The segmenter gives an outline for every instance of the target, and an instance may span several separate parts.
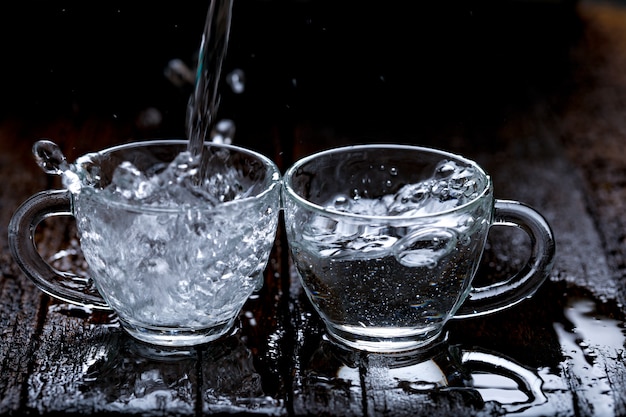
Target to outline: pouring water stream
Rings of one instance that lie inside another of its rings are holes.
[[[188,150],[193,157],[202,156],[203,144],[208,137],[215,124],[216,113],[219,106],[219,88],[222,66],[227,50],[230,29],[232,8],[232,0],[212,0],[210,4],[200,47],[194,90],[188,103],[186,124],[188,140]]]

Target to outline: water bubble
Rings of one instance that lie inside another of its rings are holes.
[[[406,381],[401,381],[399,384],[400,387],[410,392],[419,391],[429,391],[433,390],[439,386],[436,383],[430,382],[424,382],[422,381],[406,383]]]
[[[105,189],[112,199],[125,200],[126,202],[141,201],[142,204],[163,207],[179,207],[183,205],[193,206],[200,204],[206,207],[216,206],[221,203],[244,198],[254,192],[254,188],[245,186],[245,178],[239,170],[232,168],[227,168],[218,163],[209,163],[206,167],[211,167],[211,171],[205,171],[200,175],[201,155],[193,155],[187,150],[177,155],[175,159],[169,164],[157,164],[143,172],[128,161],[122,162],[116,169],[112,177],[111,184]],[[69,178],[72,171],[66,171],[63,176]],[[217,154],[211,155],[216,158],[223,158]]]
[[[348,196],[344,195],[339,195],[334,198],[334,199],[330,206],[330,208],[331,208],[342,211],[349,211],[349,210],[352,205],[351,200]]]
[[[478,191],[478,186],[475,180],[468,180],[465,184],[464,186],[463,197],[470,198]]]
[[[133,164],[127,161],[123,161],[117,168],[114,173],[113,178],[114,192],[120,194],[124,199],[131,200],[140,200],[150,196],[154,188],[154,186],[143,173],[136,168]]]
[[[409,184],[404,186],[395,194],[393,202],[388,208],[389,214],[394,215],[404,214],[418,209],[424,206],[424,202],[426,202],[430,194],[430,185],[427,183],[419,183],[415,184]]]
[[[158,177],[158,181],[163,185],[183,184],[188,181],[190,177],[195,177],[198,172],[199,162],[199,156],[195,156],[188,152],[181,152],[167,167]],[[122,167],[122,163],[118,169]]]
[[[449,184],[447,181],[439,181],[435,183],[434,183],[431,189],[432,196],[436,196],[444,200],[450,195],[450,191]]]
[[[418,230],[408,235],[397,241],[393,248],[393,253],[399,263],[408,267],[421,267],[434,268],[442,257],[444,257],[456,248],[457,240],[457,236],[454,230],[439,228],[428,228]]]
[[[437,213],[453,209],[466,203],[477,197],[484,183],[483,176],[472,167],[464,167],[452,161],[443,160],[434,170],[431,176],[418,182],[402,185],[398,191],[394,193],[390,192],[376,198],[369,198],[370,191],[369,187],[374,181],[367,175],[361,178],[362,189],[354,188],[351,193],[351,205],[341,203],[341,207],[337,207],[337,202],[332,201],[328,203],[329,208],[337,209],[355,214],[382,216],[414,216]],[[398,174],[397,167],[389,167],[382,165],[371,165],[370,169],[389,170],[390,175],[394,176]],[[394,187],[394,181],[388,178],[382,181],[381,185],[388,189]]]
[[[362,198],[353,201],[349,210],[351,213],[358,214],[381,216],[387,215],[387,203],[382,199],[375,199]]]
[[[397,239],[393,237],[389,236],[381,235],[362,235],[346,244],[346,249],[354,250],[359,253],[366,253],[368,252],[385,250],[391,247],[396,243]]]
[[[457,165],[453,162],[445,160],[439,163],[435,169],[435,173],[434,177],[438,179],[447,178],[451,176],[457,169]]]

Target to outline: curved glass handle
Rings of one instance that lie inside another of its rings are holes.
[[[11,252],[15,260],[24,273],[44,292],[49,295],[64,301],[83,306],[100,309],[111,309],[99,294],[93,294],[63,286],[62,282],[71,279],[72,274],[57,271],[44,260],[38,252],[35,244],[34,235],[38,224],[45,219],[52,216],[72,216],[70,191],[64,190],[50,190],[38,193],[32,196],[21,205],[13,215],[9,225],[8,239]]]
[[[531,252],[528,261],[520,271],[509,279],[483,287],[472,288],[468,297],[452,318],[459,319],[480,316],[499,311],[510,307],[533,295],[550,274],[554,262],[555,248],[555,243],[552,230],[546,220],[535,210],[521,203],[514,201],[496,200],[493,226],[504,226],[517,227],[525,231],[531,239]]]

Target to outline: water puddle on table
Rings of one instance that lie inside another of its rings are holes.
[[[609,315],[598,312],[598,307],[606,307],[606,304],[602,305],[590,298],[582,297],[574,297],[569,299],[564,311],[565,316],[569,323],[555,323],[554,327],[560,342],[564,360],[561,364],[561,371],[565,374],[570,376],[569,380],[574,381],[578,384],[572,390],[579,393],[583,392],[593,410],[595,415],[614,415],[615,398],[612,393],[612,389],[609,382],[612,378],[614,373],[621,372],[617,365],[624,362],[624,348],[626,340],[624,329],[624,319],[621,314]],[[551,389],[550,385],[546,383],[543,390]]]
[[[586,399],[588,411],[596,415],[609,416],[614,415],[615,399],[613,390],[609,382],[614,373],[622,372],[626,335],[624,329],[624,318],[618,307],[607,302],[598,301],[587,295],[567,296],[563,312],[565,320],[553,324],[560,345],[563,358],[559,365],[559,369],[555,371],[545,367],[534,370],[526,367],[527,382],[532,382],[544,397],[544,401],[535,401],[528,407],[521,407],[513,414],[526,416],[571,415],[575,407],[572,392]],[[474,374],[473,385],[485,401],[494,401],[505,408],[526,403],[531,384],[517,384],[511,380],[502,380],[489,375]]]
[[[561,358],[556,366],[552,360],[546,359],[545,366],[528,366],[518,360],[510,352],[506,355],[484,346],[466,346],[462,343],[449,344],[446,340],[429,351],[412,356],[361,354],[340,350],[324,338],[297,382],[298,389],[313,393],[323,388],[329,398],[328,403],[341,403],[343,398],[350,396],[353,409],[345,415],[392,413],[400,415],[426,415],[431,409],[436,416],[441,407],[460,402],[480,415],[502,414],[520,416],[574,415],[582,397],[588,412],[594,415],[614,415],[616,397],[610,384],[611,379],[623,371],[625,335],[624,318],[619,306],[610,301],[604,302],[595,299],[583,290],[564,291],[562,316],[552,322],[553,332],[560,346]],[[296,397],[296,411],[307,404],[299,404]],[[359,402],[359,409],[354,409],[353,402]]]
[[[280,325],[275,329],[264,330],[266,345],[254,350],[265,355],[249,361],[249,374],[240,376],[244,379],[252,377],[262,386],[275,386],[278,380],[291,381],[290,376],[279,377],[286,346],[293,346],[301,359],[293,383],[293,404],[295,413],[311,407],[310,396],[322,395],[327,398],[327,407],[342,405],[346,416],[400,411],[404,415],[423,415],[453,401],[476,410],[477,414],[507,414],[519,416],[574,415],[582,397],[587,412],[597,415],[615,415],[616,401],[620,401],[609,381],[622,379],[626,340],[624,315],[621,306],[610,300],[598,300],[586,290],[551,281],[548,294],[528,308],[552,309],[545,317],[553,318],[536,324],[552,328],[546,331],[555,350],[546,354],[561,355],[529,366],[520,350],[497,351],[487,338],[466,346],[462,338],[455,338],[454,344],[446,343],[422,354],[390,357],[342,351],[325,339],[317,317],[309,311],[301,319],[303,326],[297,329],[295,336]],[[110,385],[110,374],[93,372],[94,367],[111,367],[111,349],[117,352],[114,362],[133,363],[135,354],[119,350],[115,338],[100,341],[100,350],[85,358],[85,385],[113,396],[116,388]],[[58,314],[85,321],[91,327],[118,327],[114,314],[56,302],[50,305],[48,315]],[[285,401],[292,401],[281,397],[290,388],[282,387],[274,390],[272,399],[260,391],[246,397],[252,401],[262,401],[252,407],[280,414]],[[233,406],[228,387],[220,386],[222,406]],[[161,366],[157,355],[149,361],[140,361],[143,368],[147,363],[157,372]],[[255,316],[254,311],[242,311],[243,321]],[[266,370],[255,370],[254,366],[259,360],[265,364]],[[224,360],[212,354],[201,359]],[[314,405],[323,411],[325,404],[318,402]],[[249,350],[240,346],[238,355]],[[295,341],[284,341],[285,337],[295,337]],[[238,404],[243,410],[251,405]],[[186,358],[196,364],[198,358]],[[116,334],[122,330],[110,329]],[[109,352],[104,358],[101,351]],[[402,407],[398,411],[389,407]]]

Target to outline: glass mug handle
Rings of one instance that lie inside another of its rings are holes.
[[[482,287],[476,287],[472,288],[467,298],[452,318],[460,319],[480,316],[503,310],[516,304],[533,295],[549,275],[554,261],[555,249],[555,244],[552,230],[544,218],[535,210],[519,202],[503,200],[495,200],[494,211],[494,220],[491,226],[501,226],[518,227],[527,233],[531,242],[531,252],[527,263],[514,275],[506,280]]]
[[[92,294],[63,286],[61,282],[75,277],[73,274],[56,270],[45,261],[38,252],[35,243],[34,235],[38,224],[46,218],[54,216],[72,216],[70,191],[65,190],[48,190],[35,194],[25,201],[14,213],[9,224],[8,240],[13,257],[25,274],[44,292],[49,295],[67,302],[98,309],[111,309],[99,294]]]

